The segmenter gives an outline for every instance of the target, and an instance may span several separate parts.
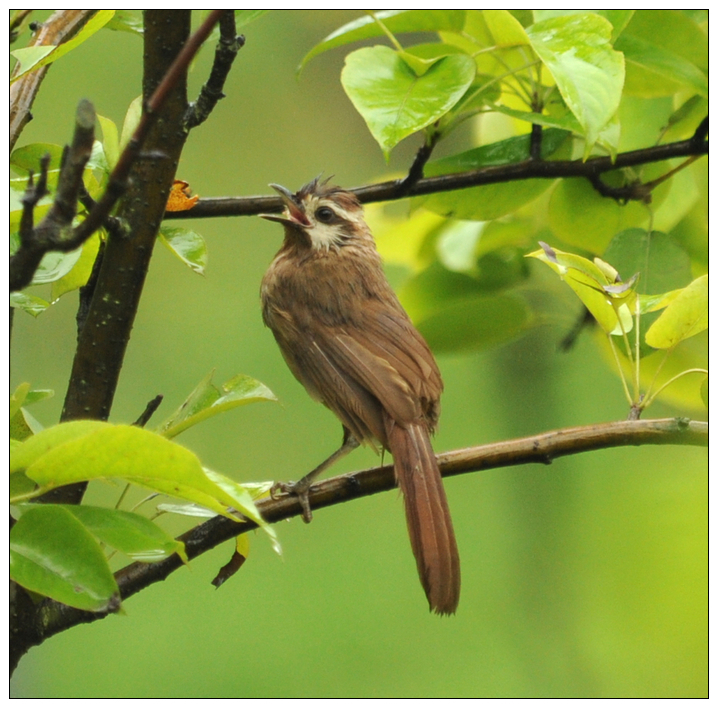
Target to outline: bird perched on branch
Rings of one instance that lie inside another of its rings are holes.
[[[312,481],[331,464],[362,443],[385,448],[393,454],[396,481],[403,494],[409,534],[421,581],[432,611],[441,614],[455,613],[459,601],[460,585],[459,556],[445,492],[430,437],[438,421],[443,384],[437,364],[426,342],[413,325],[386,280],[372,234],[364,220],[362,206],[354,194],[315,179],[294,193],[276,184],[270,185],[281,195],[285,208],[281,215],[265,214],[263,218],[283,224],[285,240],[262,280],[261,293],[264,323],[270,328],[292,373],[313,397],[333,411],[344,427],[343,446],[297,483],[281,484],[281,490],[299,496],[305,521],[312,519],[308,496]]]

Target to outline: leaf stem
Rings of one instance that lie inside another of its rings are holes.
[[[626,398],[629,404],[629,405],[633,406],[633,401],[628,388],[618,354],[614,343],[611,335],[608,333],[608,340],[612,350],[617,366],[618,371],[620,376]]]
[[[397,51],[401,52],[405,51],[402,46],[391,32],[381,20],[379,19],[374,11],[367,11],[367,13],[381,29],[394,46]]]
[[[691,373],[699,373],[708,375],[708,370],[700,368],[694,368],[686,370],[674,376],[666,382],[649,397],[645,397],[644,408],[651,404],[660,393],[668,386],[681,377]]]

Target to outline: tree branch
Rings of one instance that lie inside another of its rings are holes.
[[[39,87],[51,65],[51,63],[28,73],[10,86],[10,150],[11,152],[24,127],[32,118],[30,111]],[[55,12],[41,27],[28,46],[59,45],[71,39],[98,10],[61,10]]]
[[[601,174],[622,168],[667,160],[673,158],[708,154],[708,142],[694,135],[691,139],[622,153],[612,162],[610,157],[596,157],[588,160],[560,161],[528,159],[518,163],[490,166],[468,171],[419,179],[407,189],[402,179],[349,189],[364,203],[390,201],[411,196],[420,196],[477,186],[529,179],[553,179],[565,177],[583,177],[591,179]],[[200,199],[191,210],[180,212],[166,212],[164,219],[203,218],[225,216],[247,216],[281,211],[285,206],[278,196],[252,196],[240,198],[226,197]]]
[[[72,223],[77,211],[78,198],[83,186],[83,171],[91,155],[94,139],[95,111],[91,103],[83,99],[78,105],[72,146],[65,151],[56,194],[52,205],[46,216],[36,227],[32,229],[32,211],[36,205],[40,185],[46,181],[47,161],[43,162],[38,187],[33,190],[30,182],[23,203],[23,212],[20,232],[21,242],[19,249],[10,259],[10,291],[17,291],[29,285],[44,255],[49,251],[69,252],[77,248],[87,239],[85,235],[77,236],[78,229],[72,230]]]
[[[10,291],[20,290],[30,283],[36,269],[45,253],[49,251],[69,252],[77,248],[105,223],[118,199],[124,194],[131,169],[140,156],[140,151],[166,100],[195,55],[224,11],[213,11],[203,24],[186,43],[146,103],[141,119],[132,137],[123,151],[109,178],[107,188],[98,201],[94,203],[87,216],[68,236],[65,232],[75,215],[78,198],[84,190],[82,183],[82,171],[90,156],[94,137],[95,112],[92,104],[86,100],[81,101],[77,110],[77,125],[69,162],[71,170],[63,170],[59,180],[57,194],[51,210],[37,229],[34,239],[23,239],[21,247],[11,260]],[[85,138],[82,144],[78,145],[79,136]],[[158,152],[163,158],[165,153]]]
[[[233,10],[225,10],[219,19],[220,38],[215,51],[215,56],[209,78],[202,88],[196,102],[190,105],[185,120],[186,129],[191,129],[203,123],[209,116],[218,101],[224,97],[223,89],[227,77],[239,50],[244,46],[245,40],[244,35],[236,35],[236,24]]]
[[[613,447],[645,445],[681,445],[708,446],[708,423],[678,418],[638,421],[623,421],[562,429],[528,437],[437,454],[442,475],[446,477],[472,472],[530,463],[549,464],[558,457]],[[316,510],[392,489],[396,486],[392,464],[333,477],[312,486],[310,496],[311,509]],[[193,559],[223,542],[257,527],[254,522],[239,523],[217,516],[178,537],[184,542],[187,556]],[[166,578],[183,564],[177,555],[154,564],[132,563],[115,574],[123,600]],[[108,613],[92,613],[75,609],[50,600],[44,600],[42,609],[47,622],[41,634],[34,638],[33,644],[39,644],[47,638],[78,624],[91,622],[104,617]],[[295,497],[283,496],[276,499],[263,499],[257,505],[263,517],[270,524],[302,514],[302,507]]]
[[[186,108],[186,72],[190,61],[210,32],[222,11],[213,11],[197,32],[189,40],[190,11],[145,11],[145,71],[143,81],[143,94],[146,98],[145,110],[135,133],[116,165],[106,191],[79,228],[95,229],[105,220],[112,205],[130,184],[119,217],[124,221],[125,229],[107,240],[88,312],[78,338],[78,343],[62,415],[63,421],[87,418],[106,420],[109,414],[163,211],[187,133],[182,123]],[[82,497],[86,484],[78,484],[53,490],[42,501],[78,503]],[[151,155],[162,154],[162,159],[138,159],[143,141]]]

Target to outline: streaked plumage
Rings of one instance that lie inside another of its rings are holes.
[[[264,215],[285,225],[285,241],[263,279],[261,290],[264,322],[273,332],[289,368],[312,396],[332,410],[356,441],[386,448],[392,452],[398,485],[403,492],[410,538],[423,586],[432,610],[438,613],[453,613],[458,605],[460,582],[459,558],[444,488],[429,437],[438,421],[443,384],[436,362],[424,339],[413,326],[385,278],[371,232],[364,221],[361,205],[353,194],[316,180],[294,194],[276,186],[287,206],[282,216]]]

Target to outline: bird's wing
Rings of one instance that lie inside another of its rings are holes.
[[[402,425],[408,425],[425,416],[431,429],[438,414],[438,402],[443,386],[437,365],[427,345],[403,311],[383,306],[381,302],[369,301],[365,307],[361,321],[323,329],[315,335],[316,344],[338,372],[356,382],[378,400],[393,420]]]

